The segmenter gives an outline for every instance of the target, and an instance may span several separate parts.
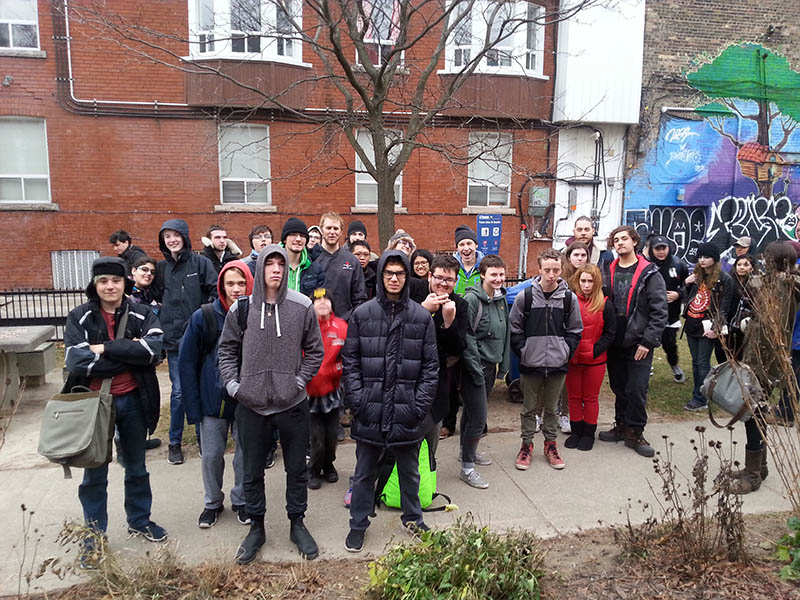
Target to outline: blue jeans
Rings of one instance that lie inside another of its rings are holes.
[[[180,445],[182,441],[185,417],[180,384],[178,358],[178,351],[167,351],[167,357],[170,382],[171,381],[169,443],[171,445]]]
[[[706,337],[699,337],[687,335],[687,340],[692,359],[693,380],[694,384],[693,391],[693,399],[696,403],[707,404],[707,399],[702,395],[701,388],[703,383],[711,368],[710,362],[715,343],[715,339],[710,339]]]
[[[145,444],[147,433],[147,427],[143,408],[137,390],[114,397],[116,412],[116,426],[119,434],[125,472],[124,481],[124,502],[128,525],[135,528],[141,527],[149,523],[151,511],[152,497],[148,474],[145,464]],[[86,524],[99,532],[107,531],[108,519],[107,504],[108,464],[99,467],[84,470],[84,477],[78,491],[79,499],[82,505]]]

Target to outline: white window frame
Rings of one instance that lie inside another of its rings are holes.
[[[513,134],[503,133],[482,132],[469,134],[469,152],[470,160],[468,168],[467,208],[510,208],[513,148]],[[476,194],[480,190],[485,190],[485,203],[473,202],[473,190]],[[487,176],[478,177],[475,172],[481,165],[495,173]],[[502,203],[491,200],[494,192],[495,197],[502,194],[505,199]]]
[[[218,125],[218,143],[220,180],[219,187],[220,206],[231,207],[255,206],[259,207],[272,206],[271,185],[271,155],[269,131],[269,126],[258,124],[243,123],[230,125],[222,124]],[[230,160],[232,165],[233,159],[228,157],[230,153],[236,152],[236,148],[225,147],[223,137],[223,131],[237,128],[242,129],[255,129],[264,132],[259,137],[259,141],[263,141],[265,145],[266,156],[264,176],[242,177],[233,177],[225,172],[225,161]],[[244,202],[237,202],[225,201],[224,189],[225,183],[241,183],[244,187]],[[249,200],[250,193],[247,188],[251,185],[266,185],[266,201],[254,200]]]
[[[377,64],[373,64],[374,67],[379,68],[383,65],[384,47],[387,54],[391,52],[396,44],[399,31],[397,24],[393,23],[389,25],[390,31],[388,37],[377,35],[381,33],[371,24],[368,25],[363,41],[365,46],[375,46],[378,59]],[[399,0],[367,0],[363,0],[363,5],[365,12],[371,7],[370,14],[380,2],[392,3],[392,15],[388,16],[391,20],[396,11],[400,11]],[[356,48],[356,63],[361,64],[360,57]],[[403,65],[404,55],[404,51],[401,55],[400,64]],[[359,26],[360,28],[364,25],[359,18]],[[379,18],[386,17],[383,15],[379,15]]]
[[[2,8],[0,8],[0,28],[6,27],[9,39],[9,46],[0,46],[0,52],[12,50],[15,51],[33,51],[40,50],[40,31],[38,23],[38,2],[33,0],[32,5],[35,12],[34,20],[29,19],[3,18]],[[19,26],[22,25],[34,26],[36,31],[36,46],[20,46],[14,44],[14,26]]]
[[[502,6],[512,6],[513,10],[505,30],[510,33],[496,45],[485,53],[476,67],[475,73],[518,75],[547,79],[543,71],[545,29],[544,25],[533,23],[531,19],[539,19],[545,15],[545,8],[537,3],[520,0],[514,3],[503,2]],[[470,59],[476,57],[484,50],[490,16],[495,0],[477,0],[473,5],[467,22],[455,29],[448,40],[445,53],[445,68],[443,72],[459,72],[469,63]],[[499,28],[502,17],[502,7],[492,25]],[[461,20],[461,14],[455,8],[451,15],[451,19]],[[498,52],[502,48],[504,52]]]
[[[355,206],[359,208],[370,207],[377,207],[377,182],[367,171],[363,162],[356,151],[355,156]],[[356,132],[356,138],[359,144],[374,164],[374,152],[371,135],[367,130],[361,129]],[[402,171],[395,180],[395,208],[402,207],[402,178],[403,176]],[[371,202],[363,200],[363,190],[367,189],[375,189],[375,202]],[[389,152],[395,155],[400,153],[400,147],[397,146]],[[358,191],[362,190],[361,199]],[[391,137],[387,134],[387,142]]]
[[[19,203],[38,204],[49,204],[51,201],[51,191],[49,165],[49,153],[46,124],[45,119],[35,118],[13,117],[0,117],[0,123],[13,122],[36,122],[41,123],[44,140],[45,161],[46,165],[46,172],[40,173],[32,173],[4,172],[2,163],[0,163],[0,180],[5,179],[19,179],[21,187],[21,197],[0,200],[0,205],[5,204]],[[34,180],[39,181],[45,180],[47,184],[47,198],[38,200],[27,198],[25,187],[25,182]]]
[[[279,2],[288,4],[293,11],[292,18],[298,27],[302,27],[302,0],[252,0],[259,3],[260,11],[260,21],[259,30],[247,31],[233,29],[231,3],[244,0],[188,0],[190,53],[191,59],[210,59],[229,58],[244,60],[283,62],[307,66],[302,60],[302,45],[299,33],[293,35],[291,22],[287,20],[281,24],[278,18]],[[204,6],[213,8],[212,23],[202,23]],[[244,37],[244,49],[234,51],[235,41]],[[258,50],[250,48],[251,39],[258,41],[259,46]]]

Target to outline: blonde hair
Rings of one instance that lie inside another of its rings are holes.
[[[324,224],[325,220],[329,220],[338,221],[341,227],[344,231],[344,221],[342,217],[337,213],[333,211],[328,211],[321,216],[319,224],[319,227],[321,230]]]
[[[582,295],[580,288],[580,278],[583,273],[587,273],[591,275],[594,285],[592,293],[589,299],[588,309],[590,313],[598,312],[603,310],[605,300],[602,287],[602,274],[597,266],[589,263],[577,268],[569,283],[573,291],[578,295]]]

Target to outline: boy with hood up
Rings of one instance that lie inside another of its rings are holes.
[[[439,363],[436,340],[436,328],[429,312],[409,297],[410,266],[406,254],[398,250],[386,250],[380,258],[377,281],[376,297],[355,308],[348,323],[347,338],[342,352],[345,401],[353,415],[351,435],[356,442],[356,462],[350,508],[350,530],[344,543],[347,551],[360,552],[374,507],[374,494],[378,463],[387,448],[391,448],[397,463],[400,488],[403,524],[414,532],[428,530],[423,520],[419,497],[419,448],[426,431],[426,417],[437,390]]]
[[[236,401],[226,393],[217,364],[217,344],[228,311],[238,298],[252,294],[253,278],[247,265],[242,260],[234,260],[223,264],[218,281],[218,299],[194,312],[190,319],[180,344],[179,355],[179,366],[183,399],[187,419],[190,424],[199,424],[203,441],[202,474],[205,493],[205,507],[198,519],[198,527],[209,528],[216,524],[218,515],[223,511],[224,494],[222,488],[225,464],[224,455],[228,439],[228,432],[231,431],[235,445],[233,464],[235,484],[231,491],[232,508],[241,524],[250,524],[244,505],[244,496],[242,484],[242,453],[238,438],[238,431],[233,420]],[[213,314],[213,322],[207,318]]]
[[[179,344],[187,321],[198,308],[214,296],[217,282],[217,273],[209,259],[192,252],[188,224],[182,219],[168,219],[162,226],[159,233],[159,246],[164,258],[156,266],[155,288],[157,297],[161,299],[162,305],[159,317],[164,333],[164,347],[166,351],[171,384],[170,403],[170,421],[168,463],[181,465],[184,461],[181,447],[185,413],[183,408],[178,363]]]
[[[266,510],[264,471],[273,429],[278,428],[286,475],[286,505],[290,524],[290,540],[296,544],[302,557],[309,560],[318,557],[318,546],[303,523],[308,498],[306,454],[309,442],[309,408],[305,388],[322,363],[324,351],[318,322],[310,298],[288,288],[288,259],[286,251],[278,245],[269,245],[259,253],[252,296],[236,302],[228,311],[218,349],[219,371],[227,393],[236,400],[235,418],[244,460],[244,490],[246,511],[251,520],[250,531],[239,547],[235,558],[241,564],[252,562],[265,542],[264,518]],[[248,310],[246,318],[238,314],[238,310]],[[247,325],[243,331],[240,320]]]

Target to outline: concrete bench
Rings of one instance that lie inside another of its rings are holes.
[[[49,349],[43,348],[55,334],[55,328],[51,326],[15,326],[13,327],[0,327],[0,408],[15,404],[19,395],[20,375],[19,356],[29,354],[34,356],[23,358],[24,372],[31,372],[33,377],[42,377],[36,382],[44,382],[42,370],[50,364],[55,365],[55,346]]]
[[[17,353],[17,359],[19,376],[25,378],[26,382],[26,387],[44,385],[46,374],[56,368],[56,346],[54,342],[45,342],[37,347],[34,351],[30,352]]]

